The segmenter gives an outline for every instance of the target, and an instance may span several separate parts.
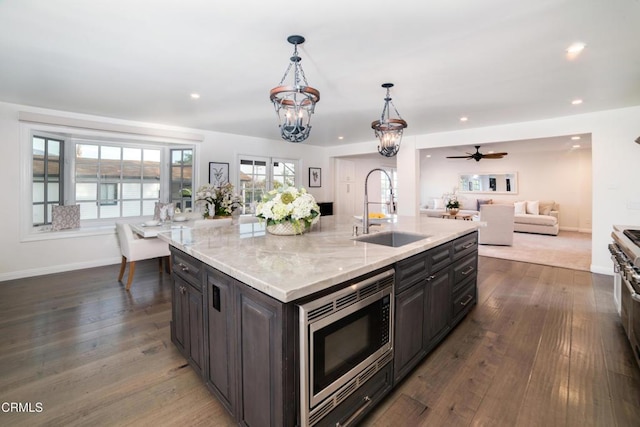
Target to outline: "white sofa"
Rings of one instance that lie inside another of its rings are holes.
[[[518,232],[522,232],[553,235],[557,235],[559,231],[559,205],[553,201],[522,201],[513,203],[515,207],[514,224],[514,230]]]
[[[530,201],[519,201],[515,202],[506,200],[468,197],[458,197],[461,204],[460,214],[471,214],[477,219],[481,205],[486,203],[499,204],[506,204],[514,206],[515,211],[514,218],[514,231],[519,232],[533,233],[551,235],[557,235],[559,231],[559,205],[553,201],[548,200]],[[420,213],[432,217],[441,217],[447,210],[431,200],[428,204],[420,209]]]

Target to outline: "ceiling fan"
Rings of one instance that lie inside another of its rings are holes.
[[[505,152],[485,154],[479,152],[480,146],[475,146],[476,152],[472,154],[470,153],[466,156],[447,156],[447,158],[458,158],[473,159],[479,161],[484,158],[489,159],[500,159],[509,154]]]

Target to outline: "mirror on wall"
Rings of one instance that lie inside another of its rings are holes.
[[[459,174],[459,192],[464,193],[481,193],[504,194],[517,194],[518,190],[517,185],[517,173],[513,172],[509,173],[490,173],[468,174]]]

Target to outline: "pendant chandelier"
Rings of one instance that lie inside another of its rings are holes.
[[[395,85],[391,83],[385,83],[381,86],[386,89],[386,94],[384,107],[380,119],[372,122],[371,127],[375,130],[375,135],[380,141],[378,148],[379,153],[386,157],[393,157],[398,153],[404,128],[407,128],[407,122],[401,118],[390,96],[390,88]],[[390,106],[393,107],[397,118],[390,118]]]
[[[320,92],[316,89],[309,86],[300,63],[301,59],[298,55],[297,46],[305,42],[305,38],[298,35],[293,35],[288,37],[287,41],[294,45],[294,51],[284,75],[278,86],[270,90],[270,98],[273,103],[279,119],[279,125],[282,138],[290,142],[298,143],[307,139],[311,129],[310,120],[316,104],[320,99]],[[292,71],[292,84],[288,85],[284,82]]]

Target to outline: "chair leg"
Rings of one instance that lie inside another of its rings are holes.
[[[159,271],[162,272],[163,268],[163,257],[158,257],[158,259]]]
[[[123,278],[126,266],[126,257],[124,256],[122,256],[122,258],[120,270],[118,278],[118,281],[122,281],[122,277]]]
[[[166,256],[165,258],[164,256],[165,267],[165,271],[167,274],[171,274],[172,273],[171,266],[171,258],[170,256]]]
[[[126,286],[126,291],[130,290],[135,270],[135,261],[131,261],[129,264],[129,271],[128,278]]]

